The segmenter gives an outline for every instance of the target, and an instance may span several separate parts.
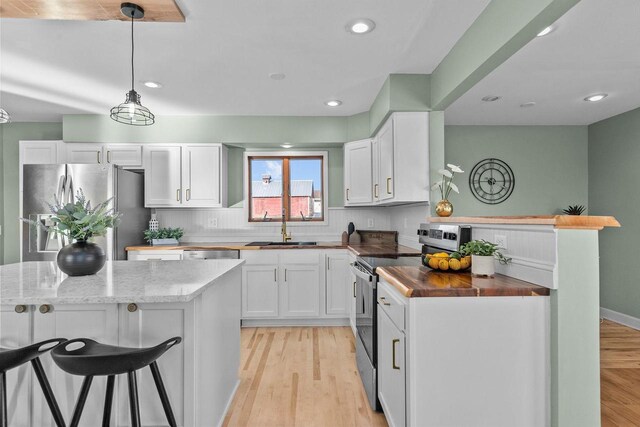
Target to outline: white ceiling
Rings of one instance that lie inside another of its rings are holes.
[[[211,1],[185,0],[178,2],[186,16],[186,23],[141,23],[136,26],[136,87],[142,96],[142,103],[156,114],[307,115],[350,115],[368,110],[383,82],[389,73],[431,73],[489,2],[485,0],[406,0],[399,2],[384,0],[273,0]],[[59,120],[63,114],[84,113],[107,114],[110,108],[122,102],[129,85],[130,25],[125,22],[58,21],[2,19],[0,23],[0,105],[11,113],[14,121]],[[367,35],[355,36],[345,32],[345,23],[361,16],[376,21],[376,30]],[[145,80],[160,81],[164,88],[157,90],[147,89],[138,83]],[[342,107],[331,109],[323,104],[333,97],[344,101]],[[286,73],[284,81],[274,81],[267,76],[271,73]]]
[[[547,36],[536,38],[460,98],[445,111],[446,124],[480,125],[586,125],[638,107],[640,103],[640,2],[636,0],[583,0],[556,22],[558,28]],[[594,103],[582,101],[587,95],[604,92],[610,95],[602,101]],[[481,98],[488,95],[500,95],[502,99],[495,102],[482,102]],[[520,105],[527,102],[536,102],[535,107],[521,108]]]

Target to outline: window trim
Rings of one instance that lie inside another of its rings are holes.
[[[329,195],[328,174],[328,169],[329,151],[262,151],[258,150],[256,151],[245,151],[243,158],[244,180],[243,178],[244,216],[244,220],[247,224],[261,226],[276,226],[279,228],[281,224],[281,220],[261,221],[250,221],[250,176],[249,159],[252,158],[290,157],[288,158],[298,157],[303,158],[322,157],[323,215],[322,220],[313,220],[305,221],[293,219],[294,220],[287,220],[287,225],[292,227],[305,226],[309,226],[328,225],[328,199]],[[285,172],[283,171],[283,179]]]

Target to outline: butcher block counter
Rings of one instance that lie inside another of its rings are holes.
[[[546,296],[550,294],[551,289],[510,277],[498,274],[491,278],[472,276],[469,272],[451,273],[437,272],[426,267],[406,266],[398,266],[396,267],[382,267],[376,270],[379,275],[406,297],[482,297],[505,296]]]

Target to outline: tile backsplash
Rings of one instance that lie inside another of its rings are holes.
[[[346,230],[349,222],[353,222],[357,229],[386,230],[399,230],[399,241],[404,244],[411,243],[415,247],[417,243],[416,231],[419,223],[426,220],[427,204],[385,208],[381,207],[369,208],[328,208],[326,224],[319,225],[313,224],[288,223],[287,227],[294,240],[331,241],[340,241],[342,232]],[[266,224],[262,223],[251,224],[246,221],[243,208],[225,208],[223,209],[156,209],[157,218],[161,227],[182,227],[185,231],[184,242],[244,242],[264,240],[280,240],[280,223]]]

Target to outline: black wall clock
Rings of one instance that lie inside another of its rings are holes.
[[[502,202],[509,198],[513,191],[515,183],[515,177],[511,168],[504,161],[494,158],[489,158],[478,162],[473,168],[469,176],[469,183],[472,194],[480,201],[487,204],[497,204]]]

